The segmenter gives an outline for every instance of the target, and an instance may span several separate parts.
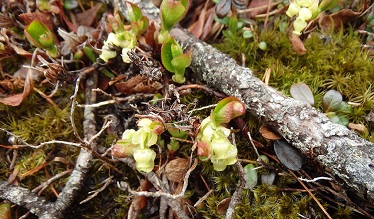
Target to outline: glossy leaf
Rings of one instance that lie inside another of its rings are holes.
[[[148,26],[149,23],[149,19],[145,16],[143,16],[141,9],[136,5],[132,3],[128,2],[126,2],[126,4],[128,9],[130,21],[132,27],[132,31],[135,33],[139,34],[138,35],[144,32]]]
[[[245,106],[240,100],[235,97],[228,97],[223,99],[217,104],[211,115],[212,119],[212,121],[217,125],[218,125],[230,122],[233,118],[240,116],[244,114],[246,110]]]
[[[217,18],[222,18],[224,17],[230,12],[231,8],[231,0],[220,0],[222,1],[218,1],[220,2],[216,4],[215,9],[216,15],[219,17]]]
[[[161,50],[161,54],[162,64],[164,65],[165,69],[171,72],[174,72],[175,70],[171,62],[173,58],[172,50],[171,49],[172,45],[175,45],[176,43],[177,42],[173,39],[175,38],[169,38],[169,40],[165,42],[162,46]]]
[[[286,167],[291,170],[295,171],[300,170],[300,169],[302,165],[302,157],[300,153],[297,149],[287,142],[283,140],[278,140],[274,142],[274,150],[276,155],[281,163]]]
[[[335,90],[330,90],[324,95],[323,100],[323,108],[325,112],[335,111],[339,109],[341,105],[343,97],[342,97],[341,93]]]
[[[245,175],[244,177],[246,182],[245,187],[247,189],[252,189],[256,186],[258,179],[258,175],[254,165],[252,164],[247,164],[244,168]]]
[[[25,35],[31,44],[32,44],[37,47],[44,48],[44,49],[53,47],[55,45],[54,38],[52,33],[45,24],[38,20],[35,20],[32,22],[27,26],[26,26],[24,31]]]
[[[186,11],[188,4],[188,0],[179,0],[181,1],[175,0],[163,0],[160,7],[161,11],[162,30],[165,30],[170,31],[172,27],[182,19],[187,10]]]
[[[268,185],[272,185],[274,182],[276,176],[276,172],[275,171],[271,171],[267,174],[262,174],[261,177],[261,182],[266,184]]]
[[[309,103],[312,107],[314,104],[314,97],[312,92],[308,85],[304,83],[299,83],[297,84],[293,84],[290,89],[290,93],[293,98],[297,100],[303,101]]]

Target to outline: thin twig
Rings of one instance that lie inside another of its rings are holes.
[[[72,169],[69,169],[67,170],[55,175],[43,183],[39,185],[39,186],[33,189],[32,192],[36,192],[41,191],[37,194],[40,195],[40,193],[54,181],[72,172]]]
[[[90,200],[95,197],[101,192],[112,182],[113,176],[108,177],[110,178],[105,179],[102,183],[104,183],[104,185],[98,189],[93,191],[89,192],[89,194],[92,193],[94,193],[79,203],[80,204],[82,204]]]
[[[232,197],[228,208],[226,212],[226,219],[231,219],[235,217],[235,209],[237,205],[240,201],[241,196],[245,185],[245,181],[244,177],[245,173],[243,168],[241,164],[238,162],[236,162],[236,166],[238,170],[239,178],[238,184],[236,189]]]
[[[80,136],[79,136],[76,125],[75,124],[74,115],[76,103],[76,100],[79,88],[80,82],[82,76],[79,76],[76,81],[74,93],[72,97],[71,96],[72,102],[70,113],[70,119],[74,134],[78,139],[79,141],[83,143],[84,142]]]

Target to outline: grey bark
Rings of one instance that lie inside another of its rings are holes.
[[[303,102],[287,97],[273,88],[270,87],[254,76],[250,69],[239,66],[235,60],[217,50],[211,46],[202,42],[183,30],[178,28],[174,28],[171,33],[183,46],[185,50],[192,50],[192,62],[191,67],[194,76],[210,86],[218,89],[228,95],[237,97],[244,102],[248,110],[262,120],[269,126],[280,134],[289,142],[308,156],[316,159],[327,169],[325,170],[344,182],[344,184],[355,190],[362,198],[374,201],[374,144],[361,138],[355,133],[343,126],[333,123],[322,113],[314,108]]]

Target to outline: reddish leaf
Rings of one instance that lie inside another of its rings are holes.
[[[300,38],[296,34],[292,34],[290,37],[290,40],[292,44],[293,48],[294,51],[299,55],[304,55],[307,51],[303,43]]]
[[[20,105],[25,98],[30,94],[33,89],[32,70],[31,72],[31,68],[28,72],[27,77],[25,81],[23,93],[21,94],[17,94],[9,96],[4,98],[0,98],[0,103],[2,103],[6,105],[15,106],[16,106]]]
[[[280,135],[272,131],[271,129],[264,125],[263,124],[260,128],[260,132],[263,137],[268,140],[278,140],[282,138]]]
[[[326,32],[330,32],[332,30],[337,31],[341,28],[347,23],[354,18],[358,17],[361,13],[359,12],[355,12],[350,9],[344,9],[330,15],[326,15],[322,16],[319,20],[319,25],[322,31]]]
[[[80,25],[87,26],[91,26],[95,20],[97,16],[97,14],[100,9],[102,5],[103,4],[99,3],[98,4],[91,8],[87,10],[76,15],[77,19],[77,25],[80,26]]]

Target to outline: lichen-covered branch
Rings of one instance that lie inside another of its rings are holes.
[[[8,182],[4,181],[0,181],[0,199],[5,199],[11,202],[20,206],[22,206],[30,210],[30,212],[38,216],[42,216],[40,215],[48,211],[53,204],[45,199],[46,198],[41,197],[25,188],[8,184]]]
[[[176,28],[170,33],[184,46],[185,50],[192,50],[192,62],[191,67],[195,76],[208,85],[218,89],[228,95],[237,97],[245,103],[251,113],[264,120],[266,124],[282,135],[287,141],[291,143],[305,154],[318,160],[326,169],[330,173],[340,179],[348,186],[353,189],[363,198],[374,200],[374,144],[361,138],[355,133],[343,126],[333,123],[322,113],[307,104],[288,97],[270,87],[254,76],[250,69],[239,66],[236,61],[227,55],[220,52],[211,46],[202,42],[181,29]]]
[[[82,187],[89,171],[92,165],[93,154],[86,149],[82,148],[76,162],[75,168],[70,176],[68,181],[66,185],[57,198],[57,199],[50,208],[41,215],[40,218],[64,218],[64,214],[66,210],[70,207],[79,191]],[[96,122],[94,112],[95,108],[91,107],[86,107],[84,111],[84,116],[85,120],[83,124],[84,132],[84,141],[87,142],[96,135]],[[96,92],[91,91],[96,88],[98,77],[97,72],[94,72],[87,76],[85,93],[86,95],[86,104],[92,104],[96,102]],[[93,141],[89,146],[92,151],[96,151],[96,141]]]

